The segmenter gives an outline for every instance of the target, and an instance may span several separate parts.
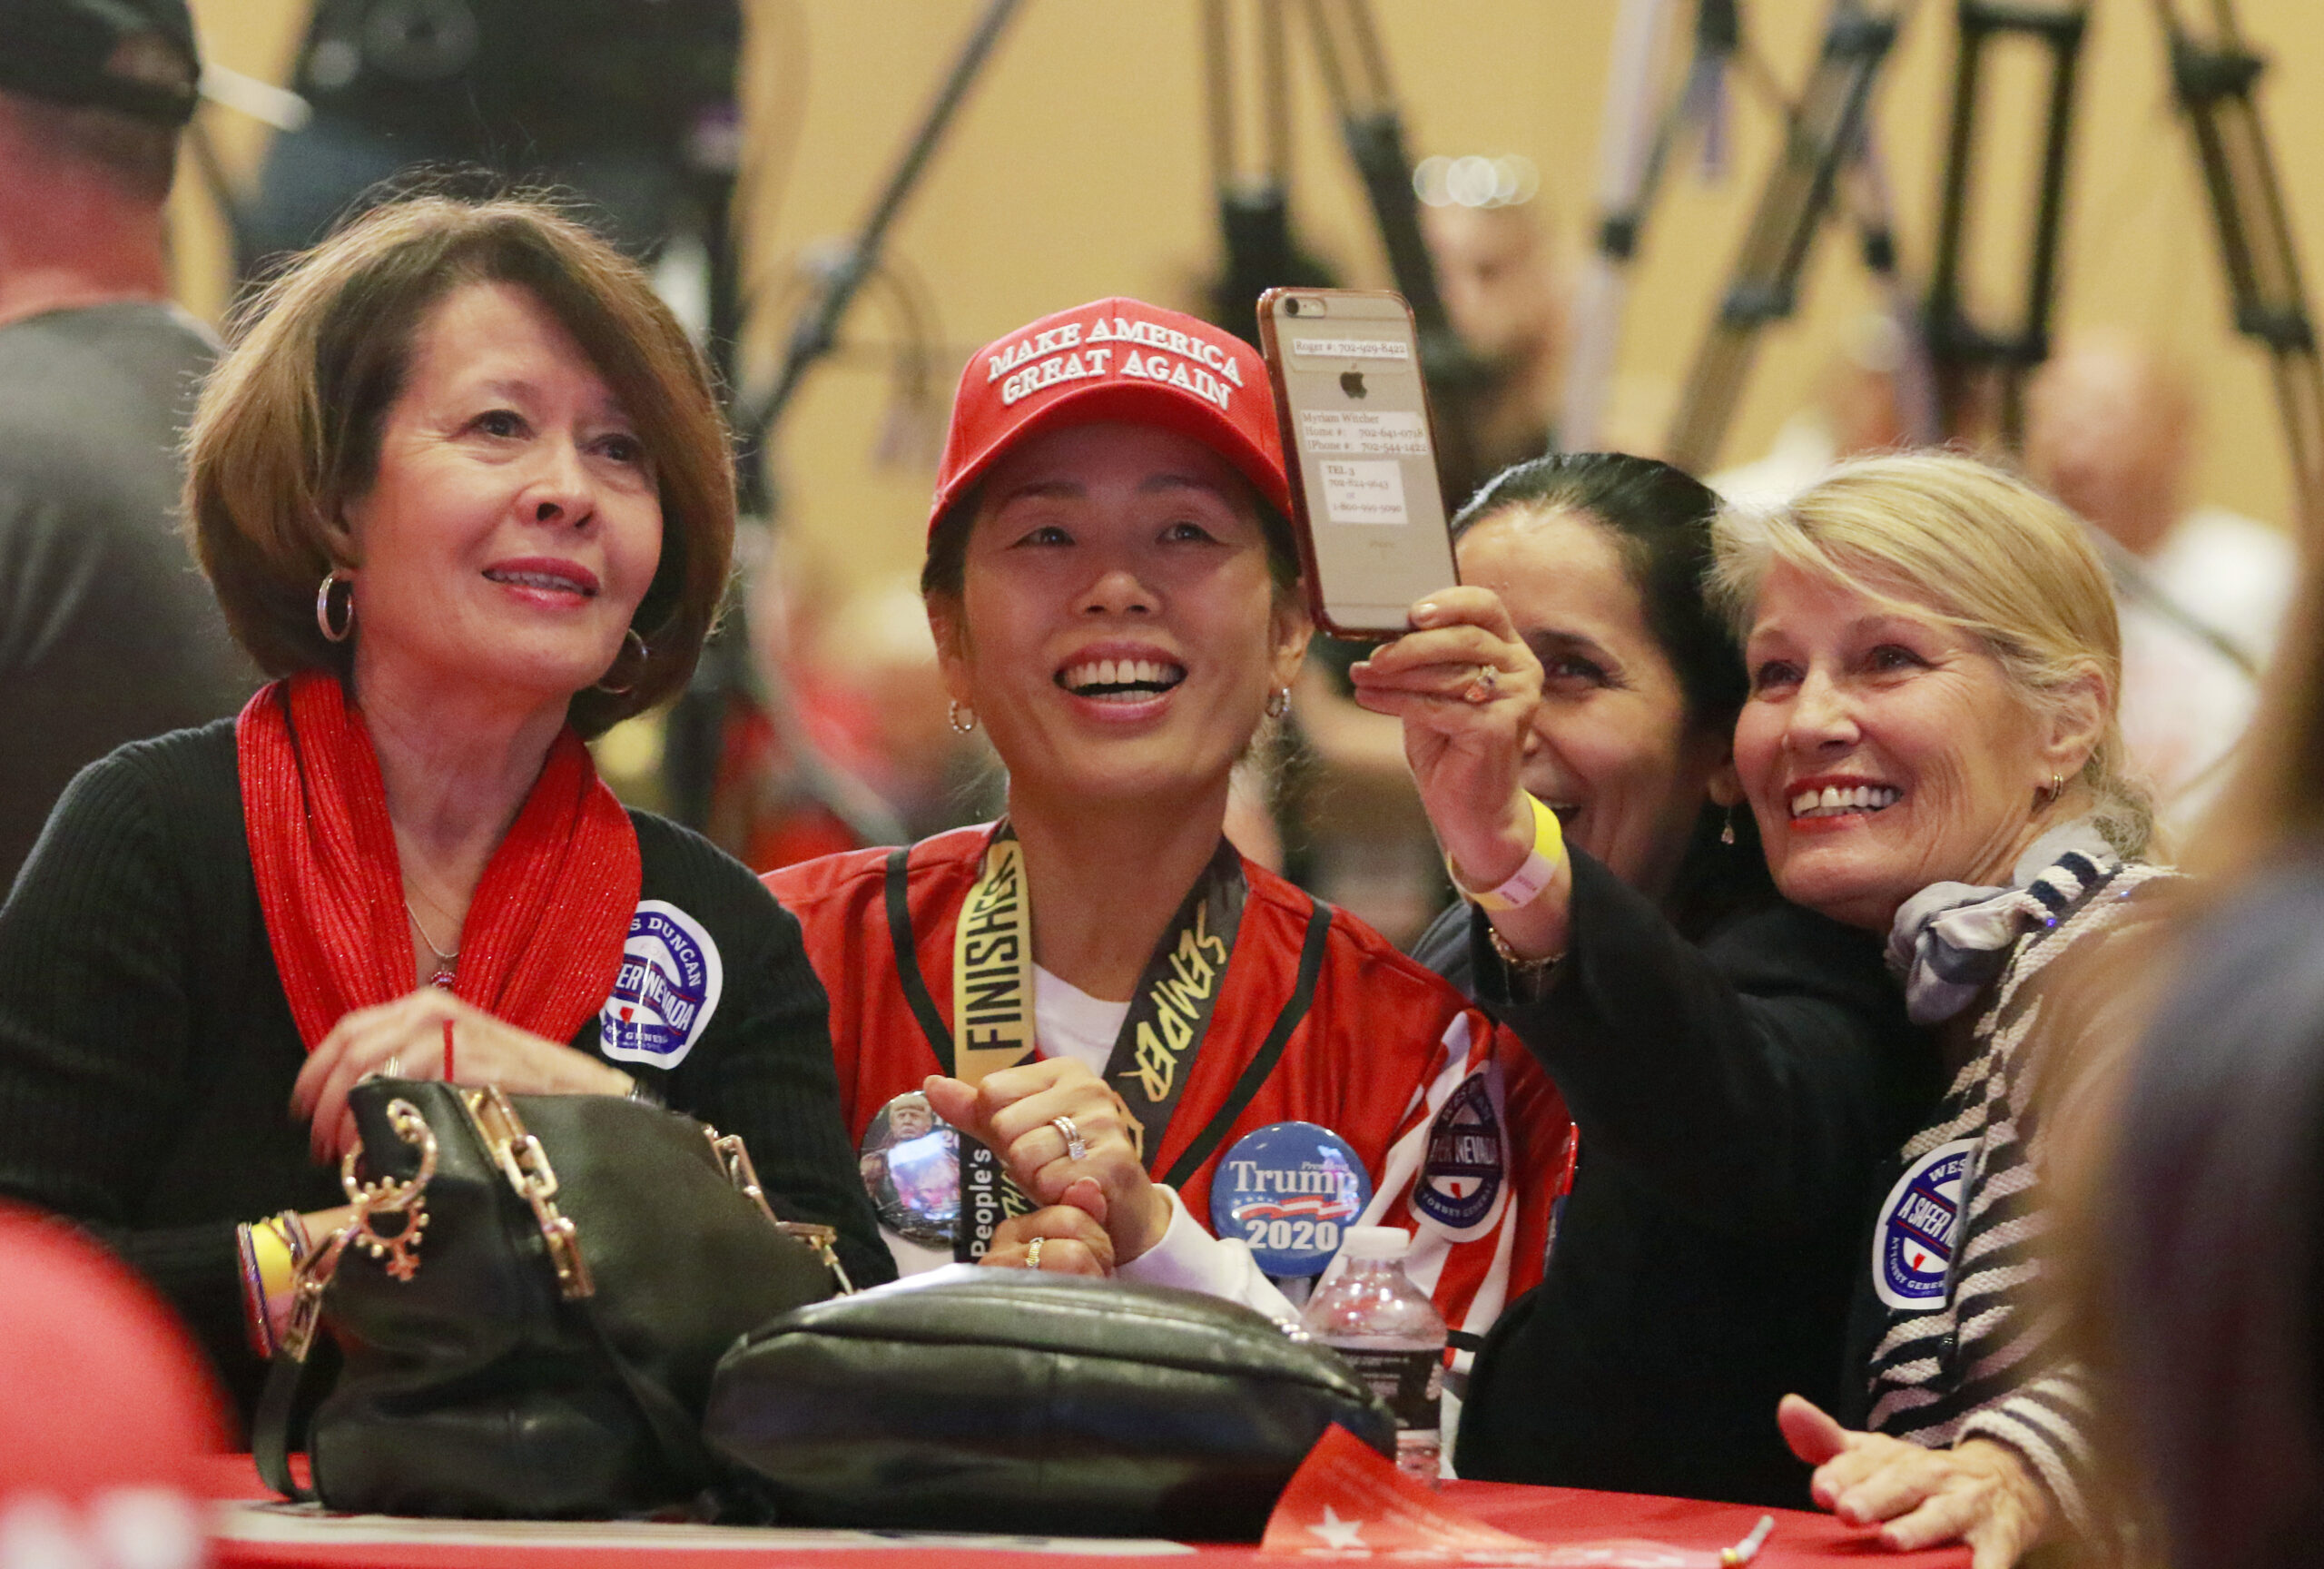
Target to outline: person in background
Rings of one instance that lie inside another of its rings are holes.
[[[2069,339],[2037,374],[2028,391],[2026,472],[2121,548],[2111,553],[2122,617],[2124,665],[2122,725],[2133,760],[2153,782],[2164,820],[2178,831],[2191,827],[2224,780],[2228,758],[2257,708],[2259,683],[2298,575],[2293,544],[2284,533],[2221,508],[2192,505],[2191,471],[2196,455],[2200,401],[2183,369],[2127,332],[2097,331]]]
[[[1580,1161],[1542,1286],[1502,1316],[1478,1357],[1464,1406],[1456,1463],[1462,1475],[1806,1506],[1806,1476],[1771,1419],[1778,1397],[1796,1389],[1838,1400],[1845,1324],[1875,1172],[1912,1131],[1937,1088],[1932,1045],[1908,1024],[1876,939],[1780,899],[1769,879],[1752,818],[1736,814],[1730,738],[1747,689],[1740,647],[1704,594],[1716,497],[1675,468],[1629,455],[1573,453],[1506,471],[1455,520],[1462,589],[1433,598],[1441,609],[1498,601],[1513,636],[1491,702],[1431,705],[1558,818],[1573,855],[1577,941],[1548,997],[1520,997],[1486,919],[1464,902],[1445,912],[1414,952],[1513,1027],[1566,1092],[1580,1128]],[[1732,999],[1733,1027],[1688,1030],[1690,996]],[[1426,747],[1439,732],[1415,718],[1415,766],[1441,783],[1446,770]],[[1358,667],[1359,695],[1384,692],[1395,651]],[[1465,805],[1431,794],[1452,845]],[[1408,654],[1461,635],[1421,631],[1391,648]],[[1587,1001],[1604,987],[1603,1020]]]
[[[2069,1230],[2070,1305],[2085,1327],[2099,1377],[2102,1456],[2122,1512],[2145,1532],[2145,1560],[2192,1569],[2249,1569],[2314,1559],[2315,1522],[2324,1504],[2324,1407],[2316,1372],[2324,1362],[2324,1238],[2316,1220],[2324,1205],[2324,819],[2314,784],[2324,765],[2324,587],[2312,561],[2289,619],[2244,762],[2189,851],[2199,877],[2181,890],[2163,940],[2143,951],[2100,956],[2095,982],[2132,998],[2148,1020],[2135,1048],[2093,1066],[2111,1091],[2098,1114],[2080,1118],[2059,1205]]]
[[[1290,1310],[1221,1209],[1238,1190],[1269,1205],[1302,1277],[1321,1271],[1346,1224],[1398,1225],[1415,1235],[1406,1268],[1455,1327],[1478,1332],[1538,1274],[1568,1120],[1546,1079],[1481,1012],[1370,929],[1256,865],[1224,837],[1235,771],[1269,716],[1281,715],[1307,643],[1286,477],[1264,364],[1247,344],[1190,316],[1118,298],[1057,312],[995,340],[963,370],[931,513],[922,587],[957,725],[981,728],[1008,772],[1008,816],[899,849],[836,855],[771,874],[766,883],[798,917],[828,993],[846,1121],[860,1137],[906,1096],[997,1152],[1034,1209],[1002,1221],[966,1141],[960,1229],[947,1245],[890,1233],[907,1272],[962,1258],[1202,1288],[1283,1316]]]
[[[1705,482],[1728,503],[1749,507],[1777,507],[1823,478],[1839,460],[1911,446],[1905,409],[1909,394],[1908,343],[1894,315],[1867,310],[1848,320],[1818,378],[1815,403],[1787,419],[1763,456],[1710,475]]]
[[[837,1114],[823,998],[792,921],[741,866],[685,829],[620,806],[596,774],[584,739],[684,688],[727,583],[734,507],[727,434],[701,355],[637,270],[591,232],[539,202],[419,197],[375,209],[314,250],[251,301],[235,348],[206,385],[190,439],[188,502],[202,560],[237,636],[274,679],[234,719],[121,748],[74,781],[0,914],[0,1191],[80,1220],[151,1278],[192,1324],[248,1416],[288,1306],[290,1262],[347,1219],[337,1167],[353,1135],[347,1094],[364,1075],[660,1100],[745,1140],[772,1204],[793,1219],[827,1224],[855,1281],[891,1273]]]
[[[2220,507],[2196,504],[2191,495],[2201,420],[2200,400],[2184,367],[2127,331],[2099,330],[2069,337],[2037,372],[2029,389],[2025,457],[2028,475],[2138,559],[2155,589],[2261,666],[2270,657],[2299,577],[2293,543],[2283,531]]]
[[[1433,261],[1450,325],[1483,375],[1479,390],[1466,401],[1479,479],[1551,451],[1567,340],[1569,290],[1553,236],[1543,216],[1546,203],[1531,201],[1485,207],[1448,201],[1421,207],[1422,233]]]
[[[216,343],[205,329],[168,303],[163,213],[200,68],[184,0],[14,0],[0,7],[0,681],[10,694],[5,739],[0,742],[0,894],[13,879],[73,775],[118,745],[231,714],[255,685],[175,528],[179,429]]]
[[[1774,515],[1724,515],[1717,529],[1718,582],[1744,626],[1752,690],[1736,730],[1738,768],[1785,894],[1886,936],[1914,1019],[1936,1032],[1950,1086],[1895,1163],[1866,1248],[1849,1337],[1856,1382],[1838,1419],[1794,1396],[1778,1412],[1788,1442],[1813,1465],[1816,1501],[1901,1550],[1965,1540],[1978,1569],[2001,1569],[2048,1539],[2106,1544],[2110,1525],[2088,1503],[2089,1383],[2047,1294],[2048,1215],[2038,1201],[2054,1112],[2036,1094],[2045,1074],[2089,1050],[2081,1030],[2104,1018],[2044,1007],[2050,978],[2143,922],[2172,879],[2143,860],[2152,820],[2114,717],[2122,662],[2110,582],[2080,520],[2030,485],[1963,457],[1922,455],[1851,462]]]
[[[2042,1224],[2027,1200],[2043,1148],[2031,1092],[2043,1042],[2032,981],[2063,952],[2110,932],[2156,872],[2135,862],[2150,830],[2142,794],[2127,775],[2112,706],[2121,663],[2110,587],[2080,522],[2032,488],[1965,458],[1926,456],[1855,460],[1773,514],[1722,513],[1713,527],[1718,587],[1744,633],[1748,692],[1734,731],[1734,770],[1784,897],[1887,943],[1913,1022],[1933,1032],[1951,1085],[1860,1195],[1879,1196],[1872,1235],[1856,1232],[1841,1409],[1856,1432],[1794,1395],[1774,1412],[1793,1451],[1816,1467],[1810,1496],[1901,1550],[1965,1539],[1980,1569],[1999,1569],[2047,1534],[2096,1530],[2081,1493],[2083,1382],[2038,1301]],[[1498,601],[1480,587],[1417,609],[1420,627],[1358,670],[1368,697],[1405,714],[1416,775],[1458,874],[1478,887],[1544,859],[1537,894],[1493,910],[1472,952],[1488,996],[1539,1005],[1521,1036],[1548,1060],[1577,1109],[1586,1164],[1594,1098],[1629,1097],[1634,1130],[1661,1140],[1654,1169],[1716,1210],[1738,1171],[1795,1169],[1829,1145],[1808,1052],[1789,1059],[1757,1042],[1783,1036],[1796,1005],[1743,994],[1656,924],[1616,919],[1624,890],[1584,855],[1543,856],[1542,804],[1526,795],[1511,735],[1521,715],[1478,722],[1493,705],[1464,701],[1488,665],[1504,680],[1531,657]]]

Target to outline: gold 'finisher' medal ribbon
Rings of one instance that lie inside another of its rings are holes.
[[[1223,986],[1246,891],[1239,856],[1223,839],[1163,935],[1143,975],[1103,1075],[1128,1106],[1141,1158],[1150,1169]],[[954,943],[951,1073],[970,1084],[1032,1059],[1037,1046],[1029,900],[1022,848],[1005,822],[997,830],[960,915]],[[968,1262],[981,1258],[1000,1221],[1032,1207],[990,1150],[972,1140],[961,1140],[961,1207],[954,1256]]]
[[[955,935],[953,984],[954,1051],[950,1074],[971,1085],[1032,1058],[1036,1049],[1030,916],[1022,847],[1003,824],[988,847],[982,870],[962,907]],[[1007,1176],[998,1157],[980,1141],[963,1138],[960,1150],[961,1206],[954,1257],[965,1262],[981,1258],[1001,1219],[1032,1207]]]
[[[1031,935],[1022,847],[1013,837],[1000,834],[989,846],[982,873],[962,908],[955,941],[954,1015],[957,1052],[952,1075],[974,1086],[992,1073],[1029,1060],[1036,1050],[1033,1012]]]

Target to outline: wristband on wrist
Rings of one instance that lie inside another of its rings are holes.
[[[1535,836],[1532,850],[1515,873],[1492,890],[1477,891],[1465,886],[1448,855],[1445,865],[1456,890],[1479,907],[1489,912],[1512,910],[1531,903],[1547,889],[1565,854],[1561,829],[1554,812],[1529,794],[1525,796],[1533,813]]]

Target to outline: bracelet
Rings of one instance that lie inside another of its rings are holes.
[[[276,1345],[267,1310],[261,1267],[259,1263],[252,1225],[241,1224],[235,1228],[235,1239],[244,1312],[246,1337],[254,1353],[263,1360],[271,1360],[276,1352]]]
[[[285,1209],[266,1223],[280,1234],[289,1253],[293,1272],[303,1264],[312,1249],[312,1243],[302,1217],[296,1209]]]
[[[1506,911],[1530,904],[1546,890],[1565,856],[1561,828],[1554,813],[1529,793],[1525,795],[1533,814],[1535,836],[1532,850],[1514,874],[1490,891],[1474,891],[1464,885],[1448,855],[1445,865],[1455,888],[1468,900],[1485,911]]]
[[[1488,940],[1512,980],[1535,982],[1562,960],[1562,952],[1535,957],[1521,955],[1515,951],[1499,931],[1488,922],[1486,925]]]

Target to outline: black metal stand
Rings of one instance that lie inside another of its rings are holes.
[[[1472,408],[1484,381],[1483,370],[1452,329],[1445,311],[1432,259],[1421,232],[1413,171],[1385,60],[1366,0],[1307,0],[1318,63],[1347,152],[1363,183],[1395,285],[1413,310],[1423,373],[1429,390],[1441,483],[1456,506],[1489,476],[1480,473]]]
[[[1939,236],[1923,328],[1943,394],[1945,434],[1959,434],[1973,421],[1973,378],[1988,368],[2002,371],[1998,434],[2014,448],[2022,435],[2024,381],[2048,353],[2080,41],[2087,25],[2088,0],[1955,0],[1961,38]],[[2174,93],[2188,121],[2215,219],[2237,329],[2268,350],[2302,528],[2313,539],[2324,527],[2324,378],[2287,209],[2252,93],[2266,63],[2241,42],[2230,0],[2210,0],[2214,35],[2199,40],[2181,19],[2178,0],[2152,0],[2168,52]],[[1830,210],[1837,173],[1862,135],[1869,92],[1915,0],[1893,0],[1880,12],[1863,0],[1837,0],[1822,52],[1736,266],[1734,280],[1692,368],[1667,448],[1672,462],[1699,472],[1713,466],[1748,371],[1758,331],[1792,312],[1798,280],[1816,234]],[[1963,306],[1959,264],[1970,203],[1975,121],[1985,46],[2007,34],[2034,38],[2051,51],[2050,94],[2025,292],[2017,325],[2004,331],[1979,327]],[[1894,277],[1893,244],[1878,247],[1867,232],[1866,262]]]
[[[964,97],[983,67],[1020,0],[990,0],[856,236],[823,274],[817,300],[799,319],[773,385],[763,397],[746,403],[738,416],[737,430],[763,454],[772,445],[773,431],[809,370],[836,346],[838,328],[863,281],[875,268],[888,232],[919,183]]]
[[[1960,435],[1973,421],[1980,372],[1999,371],[1999,434],[2012,450],[2023,446],[2024,387],[2031,371],[2048,357],[2059,239],[2079,53],[2086,28],[2088,0],[2062,5],[1994,4],[1992,0],[1958,0],[1959,46],[1938,236],[1925,317],[1929,351],[1936,368],[1944,432]],[[2050,53],[2050,94],[2026,288],[2016,327],[2004,331],[1985,330],[1971,320],[1962,298],[1960,271],[1977,150],[1975,133],[1986,50],[1996,41],[2012,35],[2037,41]]]
[[[1328,267],[1299,248],[1292,232],[1289,193],[1292,132],[1285,0],[1248,0],[1257,61],[1256,104],[1238,93],[1231,0],[1202,0],[1206,95],[1213,189],[1219,219],[1224,264],[1212,287],[1208,319],[1256,347],[1259,340],[1255,307],[1260,293],[1275,286],[1328,287],[1337,281]],[[1257,159],[1247,162],[1240,156],[1244,122],[1257,121]]]
[[[734,412],[738,489],[744,512],[771,516],[774,489],[768,466],[777,427],[809,370],[836,347],[839,326],[864,281],[874,272],[890,228],[921,180],[966,94],[984,66],[1019,0],[991,0],[953,63],[858,232],[822,277],[816,300],[800,315],[774,380],[764,395],[740,400]],[[802,786],[869,844],[890,843],[901,837],[900,826],[885,804],[817,752],[797,719],[786,693],[767,689],[750,656],[745,613],[739,598],[731,596],[720,626],[706,646],[692,683],[672,708],[665,729],[663,774],[672,816],[699,829],[709,822],[730,715],[738,706],[754,706],[765,715],[799,773]],[[719,340],[732,348],[738,331]],[[725,246],[730,271],[735,247]]]
[[[1896,0],[1876,11],[1860,0],[1836,0],[1815,70],[1787,129],[1783,150],[1761,198],[1718,317],[1691,368],[1666,447],[1669,461],[1692,472],[1707,472],[1717,458],[1765,325],[1790,316],[1796,306],[1799,281],[1817,236],[1833,207],[1841,167],[1860,150],[1872,89],[1915,0]],[[1893,241],[1883,248],[1887,266],[1894,267]],[[1867,260],[1878,264],[1884,256],[1867,245]]]
[[[1481,482],[1471,409],[1484,380],[1483,370],[1449,324],[1432,259],[1421,233],[1412,172],[1384,56],[1366,0],[1305,0],[1318,69],[1348,153],[1363,185],[1396,287],[1413,307],[1434,420],[1440,483],[1456,501]],[[1226,266],[1214,294],[1214,321],[1256,344],[1255,305],[1265,288],[1325,284],[1328,271],[1299,250],[1292,238],[1288,186],[1291,134],[1285,0],[1249,0],[1259,66],[1255,107],[1261,153],[1255,168],[1237,161],[1238,108],[1229,0],[1203,0],[1208,132]]]
[[[2229,0],[2213,0],[2215,40],[2199,42],[2181,23],[2175,0],[2153,0],[2169,52],[2174,92],[2190,123],[2216,224],[2238,331],[2257,340],[2267,350],[2291,467],[2295,502],[2306,543],[2312,548],[2324,534],[2324,380],[2288,212],[2252,93],[2266,64],[2242,43]]]

